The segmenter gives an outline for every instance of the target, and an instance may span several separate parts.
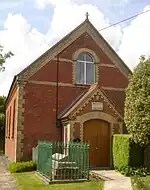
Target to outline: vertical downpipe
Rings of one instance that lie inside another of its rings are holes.
[[[58,128],[59,126],[58,118],[59,108],[59,53],[57,56],[57,64],[56,73],[57,71],[56,76],[56,128]],[[60,141],[62,141],[62,127],[60,126]]]
[[[59,102],[58,93],[59,79],[59,53],[57,56],[57,61],[56,74],[56,127],[58,127],[58,100]]]

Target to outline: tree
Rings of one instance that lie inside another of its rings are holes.
[[[146,59],[144,58],[146,57],[142,56],[141,55],[140,62],[136,68],[134,69],[133,74],[129,80],[129,84],[126,91],[125,110],[125,122],[128,132],[132,135],[135,142],[135,143],[139,143],[141,146],[145,146],[149,144],[150,144],[150,58]]]
[[[13,53],[9,51],[8,53],[3,53],[3,48],[4,50],[3,46],[0,45],[0,71],[4,71],[5,70],[4,63],[6,62],[6,58],[7,59],[14,55]]]
[[[5,124],[5,110],[4,106],[6,98],[5,96],[0,96],[0,129],[3,129]]]

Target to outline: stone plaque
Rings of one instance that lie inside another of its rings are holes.
[[[97,110],[102,111],[103,109],[103,103],[101,102],[92,102],[92,110]]]

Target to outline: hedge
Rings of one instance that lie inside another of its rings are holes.
[[[144,149],[138,145],[134,143],[134,142],[131,135],[121,134],[117,134],[113,136],[113,161],[114,167],[115,169],[120,171],[124,174],[128,174],[141,173],[145,174],[145,169],[143,168],[144,164]],[[135,171],[136,169],[137,167],[137,171]]]
[[[29,162],[15,162],[17,163],[14,162],[9,165],[9,171],[12,173],[27,172],[31,171],[35,171],[37,166],[37,164],[36,163],[32,161],[27,161]]]

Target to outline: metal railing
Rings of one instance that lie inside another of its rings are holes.
[[[38,145],[38,153],[37,170],[38,172],[47,178],[51,181],[56,180],[74,180],[85,179],[89,179],[89,150],[90,148],[88,144],[82,143],[74,143],[72,142],[68,144],[65,144],[61,142],[39,142]]]

